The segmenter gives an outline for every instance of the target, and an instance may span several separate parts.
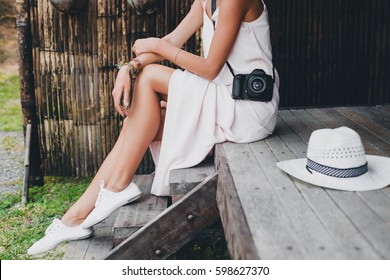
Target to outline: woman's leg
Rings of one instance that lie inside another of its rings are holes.
[[[99,184],[99,180],[104,180],[106,184],[106,189],[116,192],[123,190],[130,182],[150,143],[157,138],[161,138],[162,132],[160,125],[162,125],[161,117],[165,109],[162,109],[160,103],[161,99],[165,100],[168,93],[168,84],[174,70],[165,66],[157,65],[148,65],[142,71],[136,80],[134,90],[133,100],[128,115],[124,121],[122,130],[117,141],[112,150],[105,160],[89,186],[83,194],[69,210],[64,215],[61,220],[64,224],[71,225],[77,225],[83,222],[93,209],[100,189]]]

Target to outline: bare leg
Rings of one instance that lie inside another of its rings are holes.
[[[174,70],[170,68],[159,65],[148,65],[143,70],[137,79],[135,84],[133,101],[128,115],[124,122],[121,132],[117,141],[112,150],[105,160],[89,186],[83,194],[69,210],[64,215],[61,220],[64,224],[71,225],[77,225],[83,222],[93,209],[99,192],[99,181],[103,179],[105,181],[107,189],[114,191],[121,191],[129,184],[150,143],[156,139],[161,139],[162,132],[161,121],[162,112],[160,104],[161,98],[165,100],[168,93],[168,84]]]

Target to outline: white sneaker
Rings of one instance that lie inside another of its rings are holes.
[[[126,204],[136,200],[142,196],[142,192],[134,182],[131,182],[128,187],[123,190],[119,192],[113,192],[106,189],[104,185],[103,179],[100,183],[100,191],[96,202],[93,211],[89,214],[85,220],[81,225],[84,228],[88,228],[100,222],[110,215],[114,211],[118,208]]]
[[[29,255],[35,255],[43,253],[50,250],[54,248],[63,242],[68,241],[89,238],[93,233],[92,228],[83,229],[80,225],[73,227],[68,226],[64,224],[58,219],[54,219],[51,225],[47,228],[45,232],[45,236],[41,239],[33,244],[27,251]]]

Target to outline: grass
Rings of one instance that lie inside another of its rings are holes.
[[[6,150],[7,151],[19,151],[23,150],[23,147],[20,146],[17,140],[15,137],[7,135],[3,137],[0,143],[2,149]]]
[[[29,203],[25,206],[20,205],[21,192],[6,195],[0,198],[0,260],[21,260],[30,259],[26,252],[29,247],[43,236],[45,230],[55,217],[59,217],[72,205],[83,192],[90,182],[90,178],[75,179],[69,178],[45,177],[45,186],[30,188],[29,197]],[[42,259],[61,259],[63,255],[63,250],[64,246],[60,246],[51,252],[39,257]]]
[[[22,115],[20,99],[19,86],[19,79],[18,75],[7,75],[0,72],[0,131],[22,131]]]

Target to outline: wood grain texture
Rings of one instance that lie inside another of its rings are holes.
[[[222,223],[223,226],[228,247],[231,257],[235,259],[256,259],[260,258],[256,249],[246,216],[239,198],[224,149],[222,145],[216,145],[215,150],[215,165],[217,169],[218,175],[217,201]]]
[[[164,259],[177,251],[185,244],[198,235],[201,231],[210,226],[219,218],[219,215],[216,203],[217,173],[208,178],[201,184],[188,193],[179,201],[168,208],[163,212],[148,223],[134,234],[125,240],[106,255],[105,259]]]
[[[208,177],[215,173],[214,162],[213,157],[208,157],[203,161],[194,167],[174,170],[171,170],[170,175],[170,189],[171,195],[183,195],[185,194],[198,185],[204,180]]]
[[[147,223],[165,210],[168,206],[167,197],[160,197],[151,195],[150,191],[154,176],[152,175],[139,175],[134,178],[134,182],[138,185],[144,195],[136,203],[132,203],[124,206],[119,209],[113,226],[114,234],[114,247],[121,243],[125,239],[130,236]]]
[[[224,143],[216,146],[216,164],[219,176],[217,200],[229,250],[233,258],[300,259],[388,259],[390,251],[388,234],[390,213],[390,187],[366,192],[351,192],[339,191],[313,186],[289,176],[276,167],[276,162],[286,160],[306,157],[307,146],[312,131],[321,128],[335,128],[343,125],[352,127],[361,135],[367,152],[389,157],[388,129],[373,117],[378,110],[382,111],[381,116],[386,117],[388,106],[361,107],[357,110],[345,107],[335,108],[281,110],[274,134],[264,140],[248,144]],[[358,113],[367,110],[370,114]]]

